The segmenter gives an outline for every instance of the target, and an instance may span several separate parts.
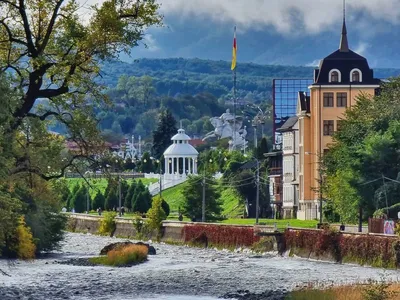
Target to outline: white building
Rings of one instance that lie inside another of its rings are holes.
[[[189,175],[193,174],[197,174],[197,164],[198,152],[192,145],[188,144],[191,139],[188,135],[185,134],[185,130],[181,128],[176,135],[174,135],[171,139],[173,143],[168,147],[164,153],[165,165],[165,170],[164,179],[174,179],[185,178]]]
[[[288,119],[281,128],[277,130],[282,134],[282,152],[283,160],[282,165],[283,197],[282,206],[284,218],[296,218],[297,214],[299,197],[299,136],[298,117],[295,116]]]

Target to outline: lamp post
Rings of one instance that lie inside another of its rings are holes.
[[[323,219],[322,208],[323,203],[322,190],[322,170],[320,164],[320,160],[318,163],[319,182],[319,216],[319,222],[322,226]],[[319,159],[319,155],[314,153],[309,152],[305,152],[306,155],[314,155],[318,157]]]
[[[204,166],[202,186],[203,191],[202,196],[202,222],[205,222],[206,220],[206,184],[205,178],[206,180],[206,175],[207,161],[206,161]],[[212,159],[209,159],[210,164],[211,163],[213,162]]]
[[[250,157],[256,160],[256,188],[257,186],[256,193],[256,225],[260,224],[259,223],[259,198],[260,192],[259,194],[260,186],[260,172],[259,174],[260,169],[260,165],[259,161],[256,157],[252,156]],[[243,156],[248,157],[247,153]]]
[[[90,208],[90,193],[89,195],[90,190],[90,186],[88,183],[88,187],[86,193],[87,214],[89,214]],[[88,178],[90,179],[90,175],[91,173],[90,171],[87,171],[86,170],[85,175],[88,174]]]
[[[120,173],[119,175],[118,170],[117,172],[118,183],[118,187],[119,203],[119,215],[121,218],[122,214],[122,203],[121,186]],[[120,161],[116,160],[115,163],[116,161],[116,171],[117,169],[118,163]]]

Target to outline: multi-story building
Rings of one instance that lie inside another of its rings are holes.
[[[332,141],[332,136],[335,131],[340,130],[340,123],[344,116],[346,109],[350,108],[357,102],[357,98],[360,94],[375,95],[380,86],[380,80],[374,78],[373,72],[365,58],[349,49],[347,37],[347,33],[345,20],[343,20],[342,32],[339,49],[328,56],[321,61],[318,68],[314,70],[314,83],[309,87],[310,93],[310,99],[300,93],[297,113],[299,134],[298,157],[299,171],[298,175],[299,189],[299,203],[297,215],[298,219],[314,219],[320,217],[320,196],[319,189],[321,180],[320,167],[321,158],[328,149]]]
[[[282,203],[283,215],[284,218],[296,218],[297,214],[298,205],[299,183],[298,179],[299,169],[298,158],[299,160],[299,144],[298,117],[294,116],[288,119],[277,131],[281,133],[282,137],[282,169],[283,199]]]

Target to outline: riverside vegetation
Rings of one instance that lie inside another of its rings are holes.
[[[148,250],[147,246],[139,245],[129,245],[127,246],[121,247],[110,251],[104,256],[89,258],[89,261],[94,264],[105,265],[116,267],[126,267],[141,263],[147,260]]]

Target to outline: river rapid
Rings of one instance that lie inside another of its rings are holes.
[[[11,276],[0,275],[0,300],[16,299],[49,300],[53,299],[90,300],[94,299],[185,300],[213,300],[224,295],[245,289],[253,293],[261,293],[267,290],[290,290],[306,284],[346,284],[374,279],[398,280],[400,273],[394,270],[386,270],[358,266],[309,261],[309,260],[282,257],[271,254],[260,255],[248,252],[233,252],[210,249],[202,249],[153,243],[158,255],[149,256],[149,260],[142,264],[128,268],[88,267],[58,264],[58,262],[74,258],[96,256],[105,245],[124,239],[97,236],[88,234],[67,233],[60,251],[31,262],[16,262],[11,264],[5,261],[0,261],[0,268]]]

